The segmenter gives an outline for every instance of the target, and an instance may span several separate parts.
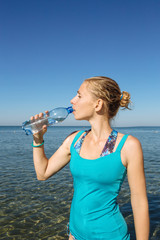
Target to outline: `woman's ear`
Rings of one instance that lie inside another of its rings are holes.
[[[97,112],[102,110],[103,106],[104,103],[102,99],[98,99],[96,103],[95,109]]]

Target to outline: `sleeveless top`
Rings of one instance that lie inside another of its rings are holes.
[[[80,131],[75,137],[71,145],[71,150],[70,169],[73,177],[73,181],[74,193],[71,206],[70,215],[69,228],[71,233],[76,239],[81,240],[129,240],[130,236],[128,232],[127,225],[119,209],[116,199],[119,193],[122,184],[126,175],[126,169],[121,161],[121,150],[128,136],[129,135],[124,135],[115,151],[105,155],[105,146],[100,157],[96,159],[92,160],[81,157],[76,149],[79,147],[74,146],[78,139],[86,131]],[[114,149],[114,145],[112,142],[113,147]],[[112,138],[115,139],[115,136]],[[110,142],[108,138],[108,142]]]

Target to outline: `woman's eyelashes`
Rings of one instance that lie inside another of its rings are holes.
[[[80,98],[81,98],[81,96],[78,92],[77,94],[77,97]]]

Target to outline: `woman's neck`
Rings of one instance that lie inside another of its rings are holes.
[[[91,126],[91,130],[90,135],[92,135],[93,139],[96,141],[104,139],[106,139],[107,135],[109,136],[112,130],[112,128],[111,127],[108,119],[103,117],[104,118],[100,117],[94,120],[95,119],[93,119],[89,121]]]

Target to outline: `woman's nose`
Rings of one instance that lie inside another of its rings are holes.
[[[73,97],[70,101],[71,104],[75,103],[73,102],[74,98]]]
[[[75,103],[75,97],[71,99],[70,103],[73,104]]]

